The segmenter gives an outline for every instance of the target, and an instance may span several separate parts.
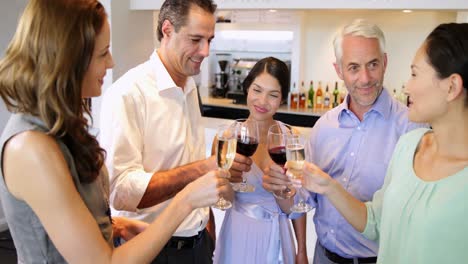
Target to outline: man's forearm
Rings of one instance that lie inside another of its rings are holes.
[[[154,173],[142,198],[138,206],[139,209],[147,208],[165,201],[171,198],[186,186],[186,185],[195,180],[209,171],[215,168],[214,160],[208,159],[204,160],[198,161],[182,166],[167,171],[157,172]]]

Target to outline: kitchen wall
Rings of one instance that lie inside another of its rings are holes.
[[[1,56],[2,58],[9,43],[15,32],[18,18],[20,14],[24,8],[28,0],[17,0],[15,1],[0,1],[0,17],[2,18],[2,22],[0,24],[0,48]],[[3,103],[0,103],[0,131],[2,131],[10,115]]]
[[[112,42],[113,44],[112,53],[115,63],[113,70],[113,77],[114,81],[131,68],[132,68],[148,59],[155,46],[153,36],[153,11],[137,11],[129,10],[130,1],[128,0],[111,1],[112,19]]]
[[[299,66],[301,78],[308,82],[308,80],[320,80],[330,82],[338,79],[335,71],[332,65],[335,59],[332,44],[335,32],[340,27],[356,18],[362,18],[367,19],[379,25],[384,32],[386,38],[388,59],[388,65],[384,83],[386,87],[391,90],[395,89],[399,90],[404,82],[406,82],[410,74],[410,65],[416,51],[430,31],[436,26],[441,23],[457,21],[457,13],[449,11],[415,11],[411,13],[405,13],[395,10],[381,11],[369,10],[340,10],[336,11],[324,10],[317,11],[311,10],[302,12],[303,20],[302,45],[303,55]]]
[[[111,84],[127,71],[133,67],[145,61],[149,56],[154,47],[153,40],[152,25],[153,11],[133,11],[128,8],[130,4],[128,0],[110,1],[112,0],[100,0],[105,6],[108,13],[111,26],[111,50],[115,64],[113,69],[108,71],[102,89],[103,94]],[[99,127],[100,116],[101,97],[93,98],[93,123],[95,127]],[[95,130],[97,134],[99,130]]]

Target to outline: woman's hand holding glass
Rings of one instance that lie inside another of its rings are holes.
[[[305,162],[303,168],[303,177],[301,178],[291,179],[291,181],[296,188],[304,188],[310,191],[318,194],[327,195],[333,189],[337,182],[329,175],[323,171],[317,166],[313,163]]]
[[[286,150],[287,163],[286,164],[287,170],[287,175],[293,179],[303,179],[303,168],[305,161],[305,146],[303,137],[298,134],[291,134],[286,136],[287,139]],[[313,209],[312,207],[304,201],[302,196],[300,192],[296,192],[299,196],[299,202],[295,204],[291,207],[291,211],[299,213],[305,213]]]
[[[235,125],[237,132],[237,141],[236,152],[246,157],[251,157],[255,152],[258,146],[259,140],[259,134],[257,122],[255,120],[247,119],[239,119],[235,121]],[[238,183],[233,183],[233,187],[234,191],[239,192],[254,192],[256,187],[248,183],[246,177],[242,172],[242,182]]]
[[[287,188],[292,189],[287,186],[291,186],[291,181],[287,175],[285,174],[285,170],[283,166],[280,166],[275,163],[271,163],[271,165],[265,169],[264,174],[262,178],[262,185],[264,189],[275,194],[280,194],[284,192],[286,188]],[[296,185],[301,186],[302,183],[299,183]],[[280,199],[285,199],[285,197],[281,197]]]
[[[296,192],[294,188],[289,187],[290,183],[286,176],[284,175],[285,171],[284,166],[286,162],[286,136],[292,134],[293,132],[292,128],[288,125],[279,123],[270,127],[268,132],[267,139],[268,151],[271,158],[278,166],[270,166],[269,172],[265,174],[263,182],[263,186],[264,188],[273,192],[274,196],[280,199],[288,199],[294,196]]]
[[[182,197],[191,207],[193,211],[193,209],[211,206],[217,202],[220,197],[230,197],[233,192],[229,180],[229,172],[226,170],[214,170],[200,177],[196,180],[188,184],[176,197]]]

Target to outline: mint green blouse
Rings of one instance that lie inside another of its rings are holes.
[[[421,128],[408,133],[399,140],[392,157],[382,189],[375,193],[372,201],[366,203],[367,211],[367,224],[363,234],[370,239],[378,241],[379,245],[378,262],[382,264],[455,263],[468,263],[468,167],[446,178],[432,182],[426,182],[417,177],[413,168],[413,161],[416,149],[423,135],[431,130],[425,128]]]

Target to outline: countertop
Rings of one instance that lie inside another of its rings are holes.
[[[243,104],[236,104],[232,103],[232,99],[223,98],[203,97],[202,100],[202,104],[208,106],[215,106],[233,108],[240,109],[244,109],[248,110],[247,106]],[[292,109],[285,105],[281,105],[277,112],[277,113],[292,114],[299,115],[314,116],[319,117],[329,110],[306,109]]]
[[[223,98],[201,97],[202,107],[202,112],[203,116],[208,117],[231,119],[246,118],[248,115],[248,109],[246,105],[240,104],[234,104],[232,99]],[[323,114],[328,110],[304,109],[292,109],[285,105],[280,107],[274,117],[275,119],[294,126],[308,127],[312,127],[322,114]]]

